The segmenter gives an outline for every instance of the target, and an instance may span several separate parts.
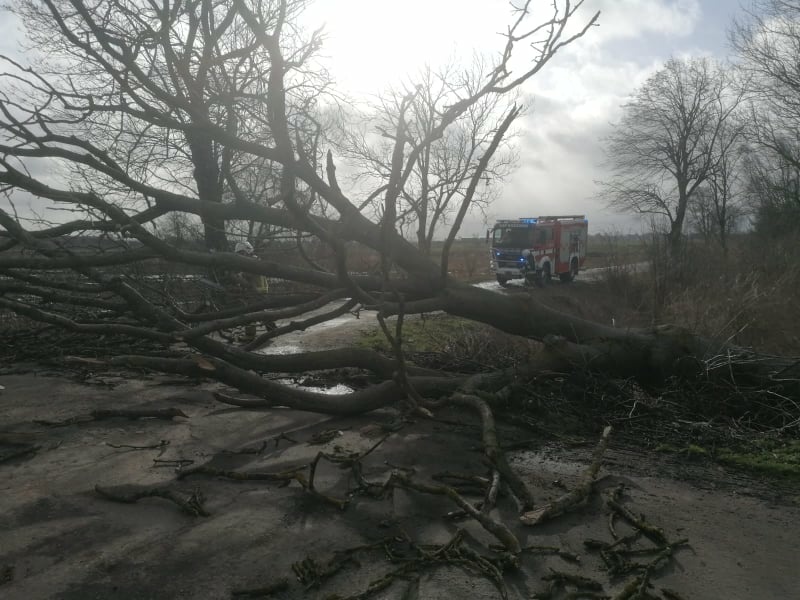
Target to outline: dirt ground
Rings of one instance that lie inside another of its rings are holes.
[[[219,385],[145,375],[102,373],[79,383],[60,374],[35,373],[0,376],[0,458],[30,449],[26,454],[0,461],[0,597],[8,599],[142,599],[259,597],[288,599],[349,597],[394,567],[380,548],[365,551],[319,587],[303,587],[291,567],[309,557],[322,564],[336,551],[382,540],[398,545],[407,537],[421,544],[444,544],[461,527],[477,541],[492,542],[483,530],[468,522],[444,520],[440,517],[456,508],[445,499],[398,490],[383,500],[355,494],[343,511],[303,491],[296,482],[286,486],[264,481],[231,481],[202,475],[176,480],[176,470],[210,462],[218,468],[272,473],[306,465],[320,452],[365,451],[378,441],[379,425],[391,424],[396,416],[389,410],[357,418],[333,419],[286,409],[243,410],[219,404],[211,394]],[[666,587],[688,599],[797,599],[800,569],[797,539],[800,491],[777,487],[711,466],[653,457],[615,445],[613,434],[599,486],[603,492],[625,483],[624,505],[664,531],[669,540],[687,539],[667,568],[653,577],[654,594]],[[413,468],[419,481],[430,481],[435,472],[484,474],[477,422],[471,415],[453,411],[443,414],[443,422],[419,421],[395,431],[363,461],[365,478],[376,483],[385,480],[393,469]],[[539,527],[511,526],[524,545],[552,546],[581,557],[578,564],[556,556],[523,555],[519,569],[507,577],[509,598],[529,598],[547,588],[542,579],[551,569],[596,578],[610,597],[618,594],[627,580],[609,578],[597,554],[583,547],[586,539],[612,540],[600,492],[578,510]],[[542,502],[558,496],[575,483],[590,458],[591,443],[577,448],[553,447],[516,450],[510,458]],[[372,598],[498,598],[501,594],[488,578],[451,565],[421,570],[418,578],[401,578]],[[112,503],[94,489],[164,484],[184,497],[202,493],[209,516],[188,516],[164,498],[148,498],[132,504]],[[112,419],[55,427],[34,423],[38,420],[58,421],[99,409],[177,407],[186,417],[140,420]],[[342,499],[356,487],[351,472],[323,461],[318,467],[316,483],[318,491]],[[234,595],[238,591],[266,586],[286,577],[289,587],[272,595]],[[494,514],[516,524],[514,504],[502,497]],[[311,443],[325,431],[333,438],[322,444]],[[510,429],[508,440],[525,436]],[[618,522],[620,534],[630,532]]]

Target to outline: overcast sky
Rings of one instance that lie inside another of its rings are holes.
[[[554,58],[525,88],[523,100],[527,107],[519,138],[520,164],[491,211],[496,218],[573,213],[587,213],[593,232],[615,229],[639,231],[637,220],[611,212],[597,198],[596,180],[604,179],[602,139],[610,129],[627,97],[671,56],[711,56],[723,59],[728,54],[726,30],[740,9],[740,0],[586,0],[582,20],[600,9],[600,25]],[[329,56],[333,74],[346,90],[366,95],[380,92],[424,64],[442,64],[454,55],[468,61],[474,49],[489,53],[503,42],[497,34],[510,21],[507,0],[406,0],[402,2],[371,0],[320,0],[316,8],[329,33],[323,52]],[[472,235],[485,229],[480,221],[472,218],[462,233]],[[550,0],[534,0],[534,4],[547,7]]]
[[[628,95],[671,56],[702,55],[724,58],[727,54],[726,30],[740,7],[740,0],[586,0],[581,21],[600,9],[600,25],[561,53],[522,90],[527,111],[520,125],[520,166],[505,186],[501,199],[491,208],[492,216],[500,218],[578,212],[587,214],[593,231],[639,229],[634,219],[609,212],[597,198],[595,180],[604,179],[602,141]],[[507,0],[318,0],[307,17],[310,26],[324,25],[327,36],[323,50],[327,64],[342,90],[357,98],[366,99],[399,82],[426,64],[435,67],[455,58],[467,61],[474,51],[488,53],[499,48],[502,41],[497,34],[510,21]],[[18,26],[3,16],[0,22],[0,52],[14,52]],[[469,236],[485,229],[480,221],[472,218],[462,233]],[[534,0],[533,4],[546,9],[552,0]]]

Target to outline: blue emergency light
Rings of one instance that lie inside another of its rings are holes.
[[[538,221],[538,219],[536,218],[520,218],[520,221],[524,223],[532,224],[536,224]]]

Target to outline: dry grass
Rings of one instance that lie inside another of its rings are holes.
[[[609,292],[618,297],[621,304],[639,311],[646,320],[655,324],[670,323],[682,326],[702,335],[764,352],[780,354],[796,354],[800,343],[800,265],[792,257],[795,241],[759,239],[752,235],[743,235],[731,240],[727,253],[711,242],[696,240],[689,242],[679,258],[669,257],[662,241],[653,237],[647,245],[650,267],[641,273],[630,268],[627,258],[612,251],[608,253],[609,264],[603,280]]]
[[[429,368],[469,373],[491,371],[525,364],[529,356],[539,347],[536,342],[504,333],[484,324],[440,313],[408,318],[403,325],[403,343],[407,358],[416,364]],[[382,332],[377,328],[361,334],[357,344],[390,354],[390,348]]]

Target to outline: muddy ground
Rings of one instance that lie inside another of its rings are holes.
[[[414,544],[443,545],[463,529],[465,546],[475,549],[496,542],[472,522],[443,518],[457,508],[446,499],[398,489],[378,499],[361,492],[352,471],[322,460],[314,478],[319,494],[350,502],[343,511],[294,482],[236,481],[205,475],[177,478],[181,472],[204,463],[222,469],[269,474],[305,468],[320,451],[339,457],[368,450],[383,441],[361,461],[366,480],[381,483],[394,471],[411,472],[417,481],[434,482],[438,473],[486,476],[480,445],[479,423],[472,414],[449,409],[438,414],[439,420],[401,423],[391,409],[355,418],[337,419],[285,409],[244,410],[218,403],[212,392],[235,393],[214,383],[129,372],[55,372],[23,364],[22,373],[0,376],[0,597],[9,599],[334,598],[424,599],[433,598],[501,598],[499,587],[472,562],[453,559],[421,562],[372,596],[358,595],[414,554]],[[613,541],[604,497],[623,485],[622,504],[663,531],[669,541],[687,540],[653,576],[652,597],[695,599],[793,599],[800,588],[799,530],[800,492],[797,485],[759,479],[685,456],[652,455],[619,442],[612,434],[596,493],[576,511],[534,528],[518,525],[516,505],[502,494],[493,515],[509,524],[524,546],[556,547],[562,554],[526,553],[505,578],[510,599],[541,598],[552,570],[593,578],[604,586],[594,597],[617,597],[632,576],[611,577],[597,551],[586,548],[586,540]],[[503,442],[517,444],[509,458],[543,504],[577,484],[589,461],[594,442],[543,445],[528,432],[501,423]],[[344,320],[269,349],[274,352],[336,346],[370,323]],[[160,486],[199,502],[208,516],[191,516],[164,498],[145,498],[130,504],[115,503],[97,493],[96,487],[117,494]],[[52,425],[98,409],[178,409],[183,415],[169,419],[111,419]],[[341,570],[316,585],[310,573],[328,564],[341,564]],[[380,542],[345,559],[335,552]],[[287,586],[269,595],[265,589],[285,578]],[[619,520],[614,527],[620,536],[634,531]],[[559,303],[564,292],[556,286],[546,293]],[[639,540],[634,547],[649,548],[647,540]],[[631,559],[646,562],[654,557],[643,555]],[[292,570],[305,559],[305,570]]]
[[[218,386],[142,375],[132,380],[107,374],[90,385],[55,376],[27,375],[0,376],[4,454],[30,443],[36,450],[0,464],[0,568],[3,574],[0,596],[10,599],[63,599],[230,598],[233,591],[263,587],[287,577],[290,587],[273,598],[324,598],[357,594],[391,567],[380,550],[365,552],[318,588],[305,589],[295,578],[291,565],[309,557],[321,563],[331,558],[332,552],[387,538],[407,536],[419,543],[444,544],[460,526],[480,541],[491,542],[483,531],[468,523],[440,519],[455,507],[445,500],[400,490],[381,500],[355,495],[343,512],[303,491],[295,482],[284,487],[268,482],[234,482],[201,475],[176,481],[177,460],[185,467],[210,462],[220,468],[272,473],[307,464],[319,452],[365,451],[380,439],[380,426],[393,422],[390,410],[352,419],[331,419],[288,409],[244,410],[219,404],[210,393]],[[612,445],[599,488],[607,491],[621,482],[626,485],[624,504],[662,529],[671,540],[688,539],[668,568],[654,579],[655,591],[668,587],[685,599],[796,599],[800,581],[797,529],[800,513],[792,493],[706,465],[670,463]],[[364,475],[371,481],[383,481],[394,467],[414,468],[421,481],[438,472],[483,474],[476,421],[469,415],[453,412],[443,415],[446,423],[416,422],[392,434],[364,460]],[[524,556],[519,571],[508,577],[510,598],[528,598],[546,588],[542,578],[550,568],[596,578],[612,596],[626,581],[609,579],[598,556],[583,547],[586,539],[611,540],[601,493],[577,511],[538,528],[513,527],[524,545],[553,546],[580,556],[578,565],[555,556]],[[552,447],[512,452],[512,460],[542,501],[557,496],[577,481],[591,450],[589,445],[575,449]],[[399,580],[375,598],[498,598],[499,591],[487,578],[448,566],[420,570],[418,582]],[[209,516],[188,516],[167,500],[152,497],[133,504],[115,504],[94,492],[95,485],[111,488],[128,485],[164,484],[184,495],[202,494]],[[165,420],[110,420],[55,427],[34,424],[35,420],[59,421],[97,408],[178,408],[188,416]],[[350,472],[322,462],[317,473],[317,490],[342,499],[356,486]],[[514,523],[514,506],[501,498],[499,515]],[[325,444],[311,444],[316,433],[337,432]],[[260,454],[234,454],[243,448],[262,449]],[[121,445],[158,447],[137,450]],[[274,440],[283,432],[292,440]],[[508,430],[509,440],[522,434]]]

